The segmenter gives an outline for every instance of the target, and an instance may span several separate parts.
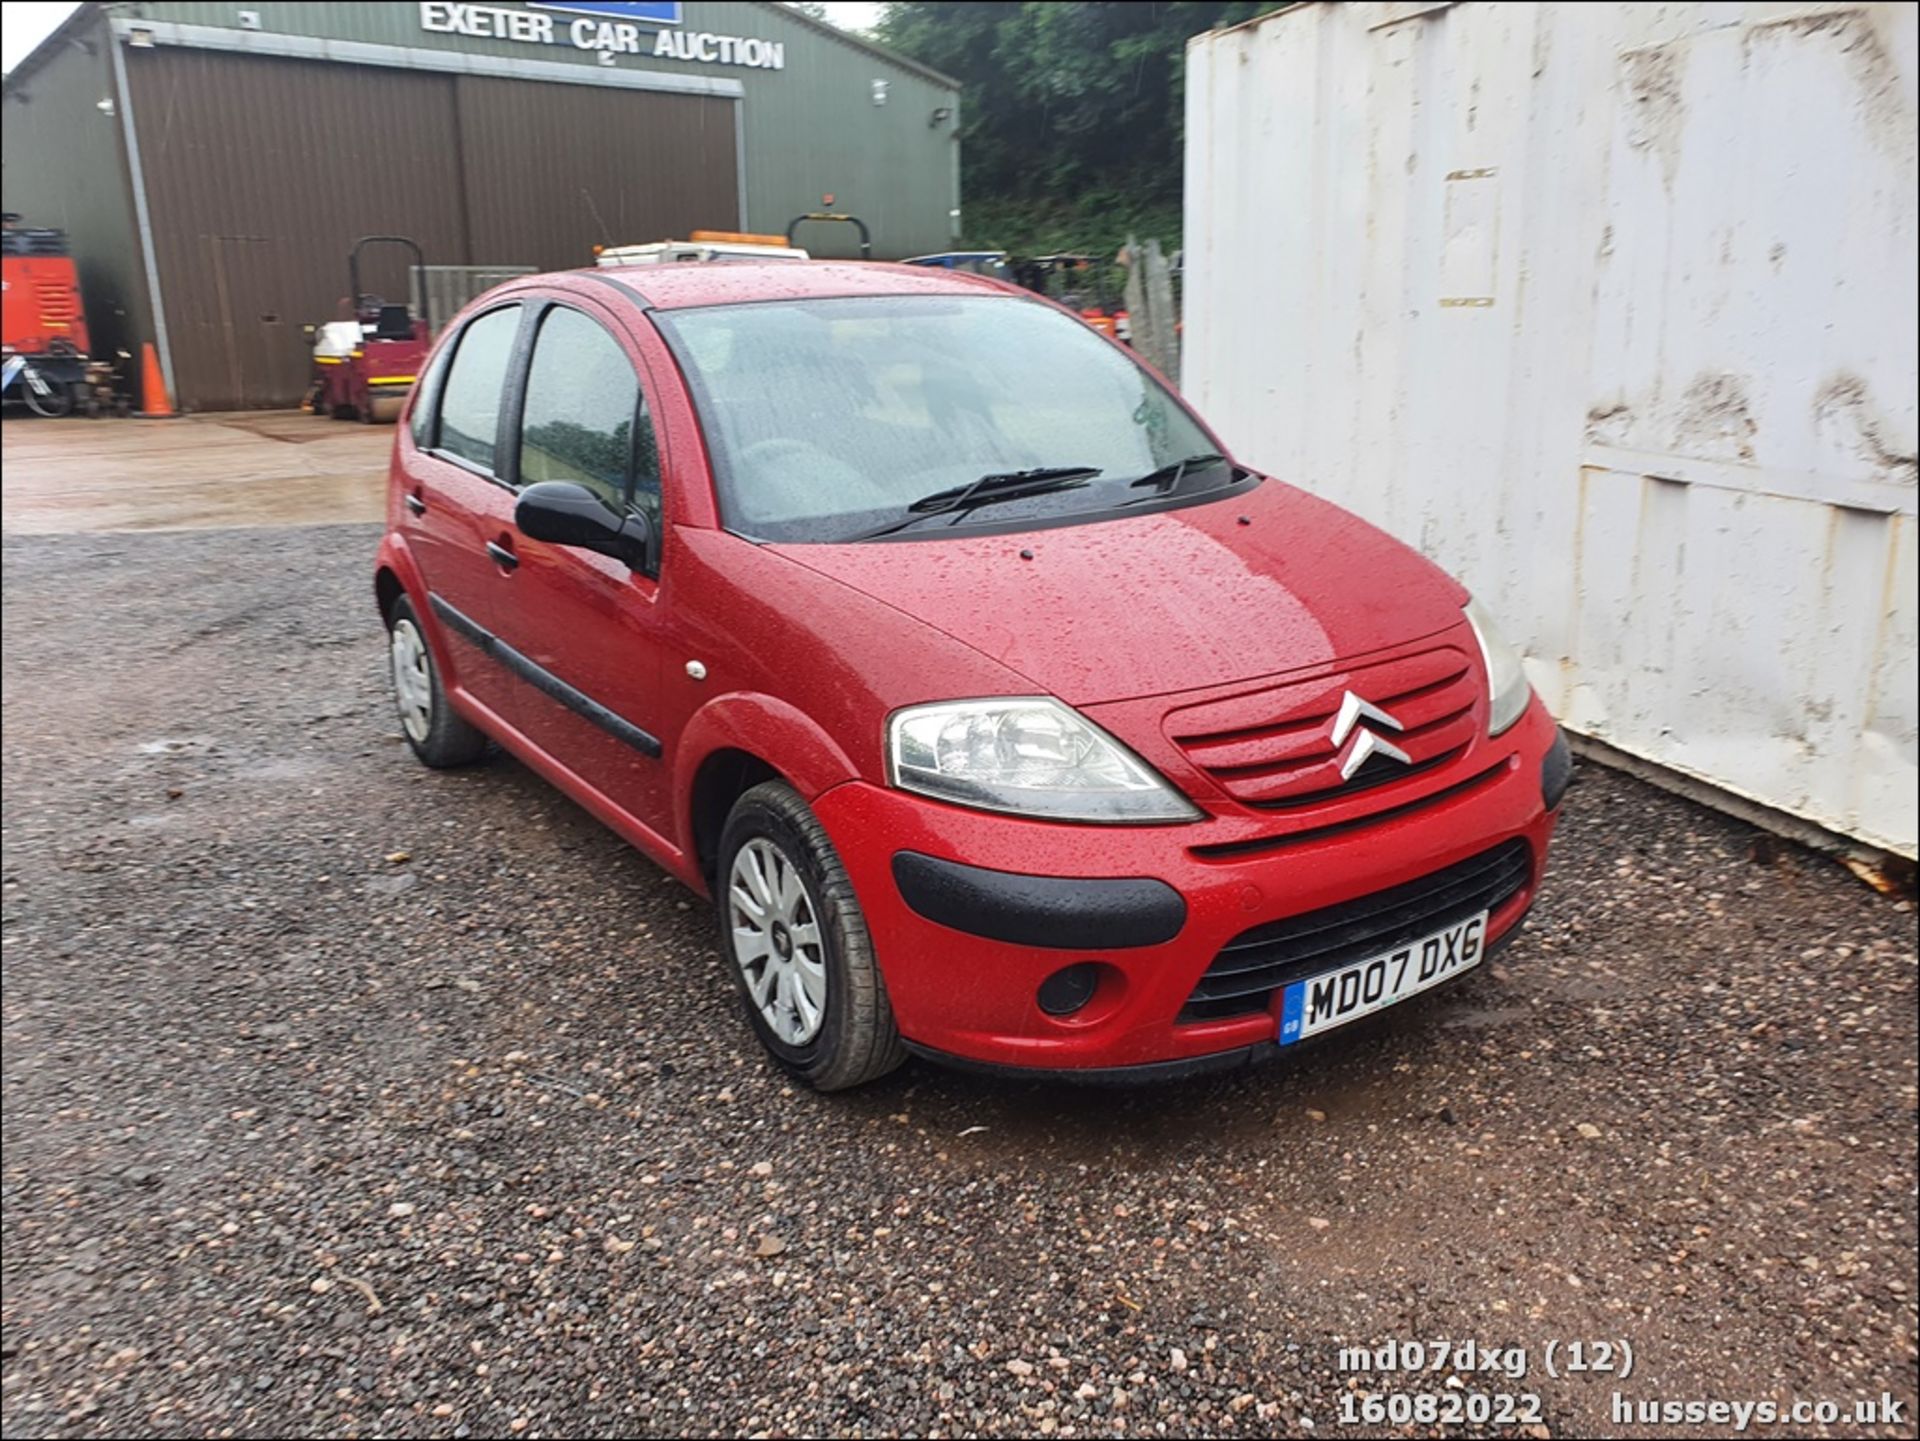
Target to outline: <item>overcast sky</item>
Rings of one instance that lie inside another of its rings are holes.
[[[44,0],[8,0],[0,9],[0,69],[10,70],[23,58],[76,7],[71,3],[48,3]]]
[[[76,7],[60,0],[8,0],[0,9],[0,69],[10,70],[22,59]],[[881,7],[879,3],[824,3],[823,9],[834,23],[851,30],[865,30],[873,24]]]

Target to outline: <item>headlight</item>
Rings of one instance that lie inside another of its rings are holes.
[[[1490,692],[1490,735],[1498,735],[1517,721],[1527,708],[1532,692],[1525,675],[1520,654],[1502,638],[1488,613],[1474,600],[1469,600],[1465,612],[1478,640],[1488,676]]]
[[[1057,820],[1118,823],[1189,821],[1202,814],[1142,760],[1096,726],[1057,701],[1042,697],[986,699],[929,704],[902,709],[889,718],[887,741],[889,780],[900,788],[966,806]]]

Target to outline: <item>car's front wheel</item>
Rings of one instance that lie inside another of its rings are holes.
[[[749,1018],[762,1043],[780,1064],[815,1088],[826,1091],[852,1087],[891,1071],[905,1059],[868,930],[850,881],[821,824],[798,793],[782,781],[768,781],[749,789],[735,804],[722,832],[716,890],[721,946],[742,991]]]
[[[468,764],[481,758],[487,748],[487,737],[454,711],[446,698],[432,655],[410,600],[403,595],[395,601],[388,617],[390,670],[398,714],[406,739],[418,759],[430,767],[443,768]]]

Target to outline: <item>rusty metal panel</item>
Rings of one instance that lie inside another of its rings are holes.
[[[693,228],[737,229],[739,205],[734,100],[714,97],[461,76],[455,79],[461,162],[473,250],[488,263],[527,263],[546,270],[589,264],[594,244],[622,244],[685,234]]]
[[[1916,233],[1916,18],[1910,4],[1303,5],[1193,42],[1188,59],[1185,388],[1248,460],[1360,510],[1457,573],[1507,622],[1545,699],[1573,729],[1730,793],[1911,857],[1916,849]]]
[[[138,130],[179,402],[202,410],[292,405],[304,394],[310,372],[310,342],[301,325],[338,318],[348,290],[347,253],[357,236],[397,232],[418,239],[430,261],[469,263],[457,168],[452,77],[320,62],[260,58],[167,47],[125,51],[128,82]],[[362,278],[364,287],[399,300],[408,293],[404,264],[392,253],[371,257]]]

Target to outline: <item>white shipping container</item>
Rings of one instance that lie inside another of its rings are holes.
[[[1722,790],[1910,857],[1916,853],[1916,331],[1916,17],[1912,4],[1315,4],[1194,39],[1187,57],[1184,390],[1247,461],[1344,504],[1415,545],[1471,586],[1524,648],[1535,687],[1568,728]]]

